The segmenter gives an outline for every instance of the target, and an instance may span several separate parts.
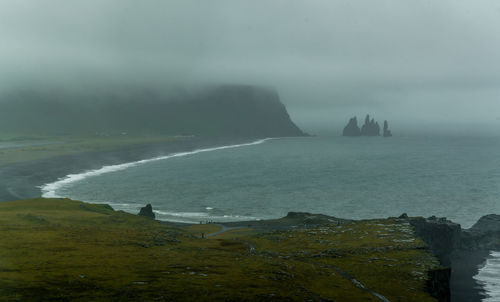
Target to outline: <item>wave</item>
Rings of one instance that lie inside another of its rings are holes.
[[[481,301],[489,302],[500,301],[500,252],[494,251],[490,253],[490,258],[486,262],[486,263],[473,278],[481,285],[485,292],[483,293],[487,296]]]
[[[210,221],[248,221],[257,220],[258,218],[253,216],[231,215],[224,214],[222,215],[212,215],[211,213],[203,212],[176,212],[157,210],[152,211],[157,215],[156,219],[166,221],[177,222],[190,223],[209,220]]]
[[[169,212],[158,210],[154,210],[154,213],[162,215],[172,216],[179,217],[189,217],[193,218],[200,217],[204,218],[209,217],[209,213],[197,212]]]
[[[172,158],[179,157],[201,153],[234,148],[256,145],[261,144],[273,138],[266,138],[248,143],[230,145],[200,149],[196,149],[192,151],[181,152],[138,161],[114,165],[104,166],[98,169],[91,170],[80,173],[67,175],[54,182],[45,184],[39,187],[42,193],[42,197],[47,198],[58,198],[65,197],[57,195],[57,191],[63,187],[76,183],[90,177],[93,177],[108,173],[116,172],[147,163]]]

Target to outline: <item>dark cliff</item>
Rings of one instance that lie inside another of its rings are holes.
[[[426,219],[421,217],[415,218],[408,218],[415,231],[416,235],[426,242],[429,248],[439,260],[443,266],[451,268],[451,274],[444,268],[440,271],[430,272],[428,287],[430,292],[439,297],[439,301],[451,301],[464,302],[482,301],[483,293],[472,277],[477,273],[478,267],[485,259],[491,250],[500,250],[500,215],[492,215],[482,216],[470,229],[462,229],[460,225],[444,218],[431,217]],[[448,299],[446,294],[448,290],[450,294]]]
[[[445,266],[450,266],[451,264],[450,257],[453,252],[459,245],[461,233],[461,229],[460,225],[452,222],[444,218],[436,218],[435,216],[425,219],[421,217],[417,218],[411,218],[410,223],[414,228],[416,235],[426,242],[433,253],[440,261]]]
[[[181,89],[169,91],[155,91],[144,89],[125,88],[120,90],[106,91],[101,90],[80,92],[49,90],[42,91],[20,90],[0,95],[0,131],[7,133],[49,135],[70,134],[101,135],[136,134],[187,135],[227,137],[276,137],[305,135],[291,120],[285,107],[281,102],[278,94],[274,89],[240,85],[228,85],[209,88],[202,92],[190,93]]]

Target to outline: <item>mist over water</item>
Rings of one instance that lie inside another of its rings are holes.
[[[313,132],[317,129],[340,129],[350,116],[370,113],[381,119],[388,119],[400,128],[410,131],[430,124],[432,129],[447,127],[452,131],[500,131],[500,91],[499,87],[500,11],[497,2],[488,0],[460,1],[451,0],[402,2],[395,0],[365,1],[275,0],[264,3],[251,0],[174,1],[92,0],[71,2],[60,0],[44,3],[34,0],[0,2],[0,34],[2,45],[0,52],[0,91],[43,89],[92,92],[101,89],[117,93],[129,86],[146,87],[160,90],[166,87],[198,87],[208,84],[240,84],[275,87],[294,120],[303,130]]]

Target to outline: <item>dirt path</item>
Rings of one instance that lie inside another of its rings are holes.
[[[220,230],[216,232],[205,235],[205,237],[210,237],[214,236],[227,232],[231,230],[243,228],[244,227],[228,227],[221,224],[213,224],[221,227],[221,230]]]

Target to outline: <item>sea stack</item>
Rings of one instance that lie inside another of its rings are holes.
[[[370,121],[370,117],[368,114],[365,119],[365,124],[362,126],[361,131],[361,135],[366,136],[380,136],[380,128],[379,124],[372,118]]]
[[[388,128],[388,124],[387,120],[384,121],[383,136],[386,137],[392,137],[392,133],[391,132]]]
[[[146,206],[141,208],[139,213],[138,214],[138,215],[143,216],[150,217],[148,218],[155,219],[155,215],[152,209],[152,208],[151,204],[147,204]]]
[[[343,136],[380,136],[381,127],[378,122],[373,119],[375,118],[370,118],[370,115],[366,115],[365,121],[362,127],[360,129],[357,122],[357,117],[354,117],[349,120],[348,124],[344,127],[343,132]],[[391,131],[388,128],[388,123],[386,119],[384,122],[383,133],[381,134],[385,137],[391,137],[392,135]]]
[[[359,136],[361,135],[361,131],[358,125],[357,119],[358,118],[354,117],[350,119],[348,123],[345,127],[343,131],[343,136]]]

